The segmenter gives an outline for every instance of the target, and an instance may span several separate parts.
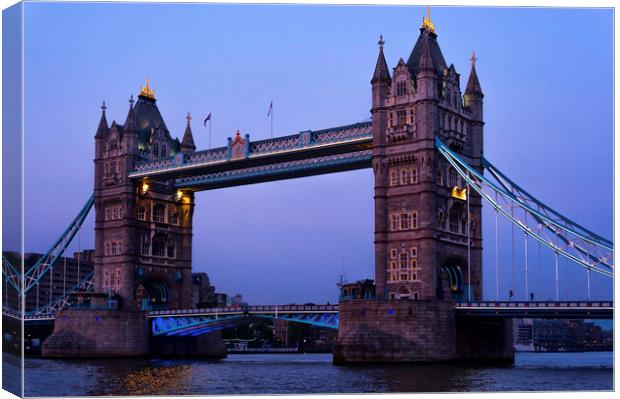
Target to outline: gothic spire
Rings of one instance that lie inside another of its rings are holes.
[[[467,85],[466,87],[465,94],[483,95],[477,74],[476,70],[475,65],[477,59],[473,51],[470,59],[471,63],[471,70]]]
[[[193,139],[193,135],[191,130],[190,123],[191,117],[189,111],[186,117],[187,123],[183,138],[182,140],[181,147],[182,152],[191,152],[195,151],[196,147]]]
[[[391,82],[391,79],[388,66],[387,65],[383,51],[383,47],[385,43],[382,34],[378,42],[379,48],[379,53],[374,73],[372,78],[371,83],[382,82]]]
[[[135,116],[133,106],[134,102],[133,95],[131,95],[129,100],[130,106],[126,120],[124,126],[124,131],[136,131],[137,128],[135,120]]]
[[[431,52],[428,35],[426,34],[423,39],[420,58],[419,67],[419,71],[430,70],[434,70],[432,53]]]
[[[105,137],[108,131],[108,126],[106,118],[106,113],[105,113],[107,108],[104,100],[101,107],[102,111],[102,115],[97,130],[95,137],[96,138],[101,138]]]

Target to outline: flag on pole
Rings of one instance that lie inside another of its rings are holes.
[[[207,117],[204,120],[203,125],[206,126],[207,121],[211,120],[212,114],[213,113],[209,113]]]
[[[271,115],[273,106],[273,101],[271,101],[269,107],[267,115],[268,118]]]

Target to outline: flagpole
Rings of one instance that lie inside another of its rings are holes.
[[[209,149],[211,149],[211,140],[212,124],[212,115],[211,118],[209,121]]]
[[[272,106],[271,109],[271,138],[273,141],[273,116],[274,112],[273,107],[273,101],[271,101]]]

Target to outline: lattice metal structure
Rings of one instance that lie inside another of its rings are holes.
[[[75,286],[67,292],[66,296],[61,296],[31,312],[26,312],[26,316],[49,315],[66,308],[69,304],[69,301],[72,295],[78,292],[93,292],[94,287],[93,280],[94,273],[91,272],[81,281]]]
[[[260,159],[270,159],[275,156],[280,158],[266,163],[272,164],[282,160],[303,159],[315,157],[322,155],[311,155],[315,152],[323,151],[327,155],[339,154],[343,152],[356,151],[347,149],[357,144],[370,144],[372,139],[371,122],[363,122],[350,125],[316,131],[303,131],[297,134],[253,142],[249,142],[249,135],[244,139],[248,141],[246,155],[239,159],[231,159],[231,143],[226,147],[187,153],[178,153],[175,157],[161,160],[147,161],[138,164],[130,174],[131,178],[172,178],[195,176],[194,170],[221,169],[218,171],[226,171],[236,168],[234,164],[240,161],[253,161],[258,164]],[[342,146],[343,150],[339,152],[337,148]]]
[[[339,324],[338,311],[338,305],[270,305],[268,306],[251,306],[231,308],[197,309],[189,309],[173,311],[154,311],[148,313],[151,320],[152,335],[180,336],[197,335],[240,324],[247,323],[256,318],[269,319],[277,319],[306,324],[318,327],[337,329]]]
[[[610,277],[614,275],[613,256],[613,242],[595,234],[557,212],[534,197],[507,177],[487,160],[483,160],[483,169],[489,172],[491,178],[486,177],[479,171],[472,167],[460,157],[438,138],[436,138],[436,146],[439,151],[462,177],[470,187],[480,194],[492,207],[525,233],[526,237],[530,237],[590,272],[591,271]]]
[[[64,252],[78,232],[91,209],[92,209],[94,201],[94,194],[87,201],[78,214],[50,249],[28,270],[24,274],[24,286],[23,293],[26,294],[33,289],[43,276],[55,266],[57,260]]]

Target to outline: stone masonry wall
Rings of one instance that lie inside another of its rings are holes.
[[[450,301],[420,300],[355,300],[340,303],[339,312],[339,329],[337,345],[334,351],[334,363],[397,362],[438,362],[455,360],[457,356],[456,345],[456,328],[454,304]]]
[[[141,312],[106,310],[63,310],[56,315],[53,334],[42,343],[42,357],[118,357],[143,356],[148,354],[149,323],[145,313]]]

